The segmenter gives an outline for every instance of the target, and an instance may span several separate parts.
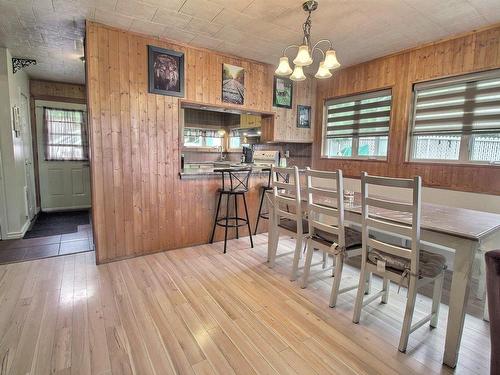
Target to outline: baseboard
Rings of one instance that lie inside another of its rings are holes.
[[[20,231],[18,232],[9,232],[7,233],[5,238],[2,238],[2,240],[18,239],[23,238],[25,234],[29,228],[31,222],[27,220]]]
[[[42,208],[41,211],[46,212],[52,212],[59,211],[57,212],[66,211],[73,211],[78,210],[89,209],[92,207],[88,205],[84,206],[66,207],[47,208]]]

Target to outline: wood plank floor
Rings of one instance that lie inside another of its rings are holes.
[[[291,258],[279,258],[275,269],[269,269],[265,263],[267,235],[255,237],[256,248],[249,249],[247,238],[231,241],[226,255],[221,254],[221,243],[161,253],[99,266],[94,265],[93,253],[85,253],[0,266],[0,374],[223,374],[403,374],[420,373],[424,374],[453,373],[451,369],[441,366],[448,306],[443,305],[439,327],[431,331],[426,325],[411,336],[407,355],[397,351],[405,294],[393,284],[388,305],[374,303],[366,308],[358,325],[351,323],[355,291],[340,296],[337,308],[331,310],[327,304],[332,278],[325,274],[314,277],[308,288],[303,290],[288,280]],[[471,316],[467,316],[457,374],[487,374],[489,365],[489,324]],[[417,306],[420,316],[430,307],[430,299],[419,295]],[[345,283],[357,282],[357,271],[347,265]],[[294,244],[285,238],[280,245],[282,250],[290,249]],[[374,289],[381,283],[374,279]]]

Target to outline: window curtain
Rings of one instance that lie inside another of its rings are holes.
[[[67,110],[50,108],[44,107],[44,141],[45,159],[48,161],[73,161],[88,160],[88,141],[86,120],[84,112],[79,110]]]

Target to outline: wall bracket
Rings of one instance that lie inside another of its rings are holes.
[[[37,64],[37,61],[33,59],[17,58],[12,58],[13,70],[13,72],[14,74],[20,70],[26,67]]]

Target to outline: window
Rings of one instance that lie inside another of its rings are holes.
[[[326,116],[323,149],[323,156],[339,158],[370,158],[385,159],[387,155],[391,105],[391,89],[331,100],[326,102],[325,106]]]
[[[231,129],[229,135],[229,149],[241,149],[242,147],[242,139],[243,135],[240,129]]]
[[[413,116],[411,124],[411,141],[410,160],[440,161],[462,163],[491,163],[500,161],[500,70],[496,70],[422,83],[414,85],[414,101]]]
[[[45,159],[48,161],[72,161],[88,160],[88,149],[86,125],[84,111],[56,109],[44,107],[44,125]]]
[[[222,146],[223,137],[219,133],[217,130],[209,129],[189,128],[185,127],[184,130],[184,147],[198,147],[213,148]]]

